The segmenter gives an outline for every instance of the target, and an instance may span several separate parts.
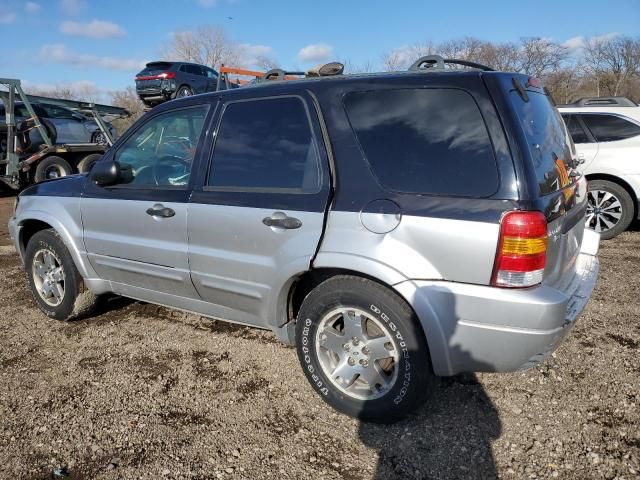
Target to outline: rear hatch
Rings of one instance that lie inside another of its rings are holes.
[[[153,63],[148,63],[144,69],[136,75],[136,89],[139,91],[144,91],[148,90],[155,91],[159,91],[163,80],[159,75],[167,73],[173,64],[170,62],[151,62]]]
[[[541,87],[537,79],[522,75],[512,76],[509,94],[509,101],[513,108],[522,135],[528,147],[523,153],[525,159],[524,172],[528,179],[527,186],[532,198],[531,209],[543,211],[548,223],[547,259],[542,283],[567,291],[575,275],[576,263],[583,239],[585,217],[587,204],[586,181],[578,172],[575,148],[563,121],[552,100]]]

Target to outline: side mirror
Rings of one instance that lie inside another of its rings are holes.
[[[92,181],[101,186],[107,186],[116,183],[120,177],[120,166],[118,162],[114,160],[102,160],[95,163],[91,169],[89,175]]]

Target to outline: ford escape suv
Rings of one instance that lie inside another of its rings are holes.
[[[257,86],[180,99],[154,108],[125,133],[87,175],[70,176],[32,186],[21,193],[9,227],[37,303],[47,316],[64,321],[89,313],[98,296],[108,292],[255,327],[271,329],[281,340],[295,345],[305,376],[320,396],[339,411],[370,421],[389,422],[402,417],[426,399],[434,377],[474,371],[515,371],[536,365],[560,344],[587,303],[598,274],[598,233],[585,229],[586,181],[574,170],[578,162],[564,123],[536,78],[482,69],[428,68],[419,65],[408,72],[265,82]]]

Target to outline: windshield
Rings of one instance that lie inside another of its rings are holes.
[[[512,91],[510,96],[527,139],[529,150],[532,158],[541,195],[552,193],[562,189],[572,183],[572,179],[569,174],[572,160],[572,145],[564,124],[558,112],[545,94],[531,91],[527,91],[529,101],[525,101],[517,91]]]

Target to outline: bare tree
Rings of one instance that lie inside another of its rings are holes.
[[[216,68],[221,64],[237,64],[241,56],[241,48],[229,39],[224,29],[214,25],[199,26],[193,31],[175,32],[170,42],[164,46],[162,55],[164,59],[189,61],[206,65]]]
[[[559,70],[566,59],[568,55],[568,49],[560,44],[544,38],[537,37],[521,38],[521,44],[519,64],[519,70],[523,73],[538,77],[543,77],[547,74]]]
[[[111,92],[111,101],[113,105],[127,109],[131,115],[130,117],[122,119],[117,119],[112,122],[117,131],[121,134],[126,130],[139,118],[144,114],[144,106],[140,100],[133,86],[128,86],[125,90]]]
[[[628,37],[616,37],[614,38],[593,38],[587,41],[585,47],[585,63],[588,69],[595,77],[598,91],[601,87],[610,95],[619,95],[631,78],[640,74],[640,39]]]

